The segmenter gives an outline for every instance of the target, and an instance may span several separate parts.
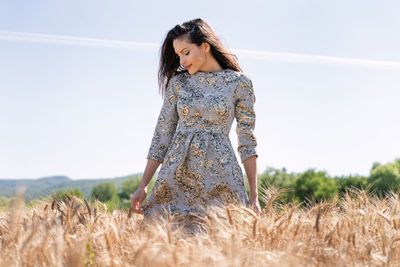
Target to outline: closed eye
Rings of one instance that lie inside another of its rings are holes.
[[[189,55],[191,53],[189,52],[186,53],[186,54],[183,55]],[[176,57],[180,57],[176,54],[175,53]]]

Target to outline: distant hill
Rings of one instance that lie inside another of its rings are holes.
[[[139,179],[143,174],[135,174],[122,177],[113,178],[91,179],[87,179],[73,180],[66,176],[57,176],[45,177],[37,179],[0,179],[0,198],[3,197],[9,198],[15,196],[15,190],[17,186],[22,186],[26,188],[25,193],[25,201],[29,201],[41,196],[47,196],[60,190],[73,189],[78,189],[82,191],[86,197],[90,197],[93,187],[98,184],[108,182],[114,183],[117,188],[121,187],[123,182],[131,177]]]

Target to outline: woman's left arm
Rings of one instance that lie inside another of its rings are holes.
[[[257,140],[254,133],[256,117],[254,106],[256,99],[252,82],[250,78],[244,75],[241,78],[235,91],[235,115],[237,122],[236,130],[238,137],[238,150],[242,163],[244,166],[249,184],[250,190],[250,194],[248,206],[251,207],[258,215],[260,212],[260,208],[258,200],[257,177],[257,169],[256,160],[258,156],[257,149]]]
[[[243,164],[244,166],[249,185],[250,189],[250,198],[258,198],[257,173],[257,157],[254,155],[245,160]]]
[[[244,166],[249,185],[250,189],[250,195],[248,205],[251,208],[259,215],[261,212],[261,208],[259,204],[258,196],[257,175],[257,157],[258,156],[254,155],[245,160],[243,164]]]

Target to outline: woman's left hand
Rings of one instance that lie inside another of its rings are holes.
[[[250,208],[258,215],[262,214],[261,213],[261,208],[259,204],[258,197],[259,196],[253,196],[251,195],[249,199],[248,206]]]

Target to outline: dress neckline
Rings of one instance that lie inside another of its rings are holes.
[[[208,74],[212,74],[216,73],[215,74],[223,73],[233,70],[228,68],[226,69],[225,69],[218,71],[199,71],[191,75],[197,75]]]

